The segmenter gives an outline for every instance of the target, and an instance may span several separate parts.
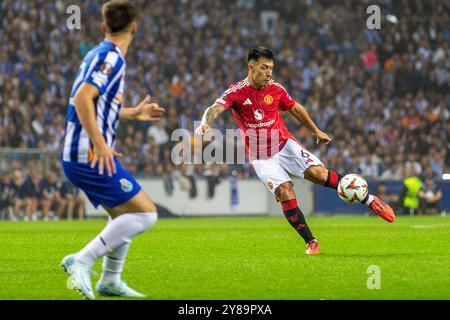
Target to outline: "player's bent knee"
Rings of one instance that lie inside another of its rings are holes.
[[[145,232],[146,231],[156,224],[158,217],[157,213],[155,212],[147,212],[143,213],[136,213],[136,214],[139,218],[139,220],[142,226],[141,231],[141,232]]]
[[[277,189],[275,193],[276,193],[277,197],[282,201],[290,200],[295,198],[295,192],[293,188],[293,184],[289,181],[289,182],[282,183]]]

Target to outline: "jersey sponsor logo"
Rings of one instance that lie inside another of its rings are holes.
[[[255,128],[268,127],[274,124],[275,123],[275,119],[273,119],[267,122],[256,123],[245,123],[245,125],[249,128]]]
[[[254,111],[254,116],[256,120],[261,121],[264,117],[263,111],[260,109],[258,109]]]
[[[244,105],[252,105],[252,103],[250,99],[248,97],[243,104]]]
[[[264,102],[268,105],[272,104],[273,100],[273,97],[270,95],[266,95],[264,98]]]
[[[119,180],[119,181],[121,185],[121,189],[125,192],[131,192],[133,189],[133,184],[128,180],[124,178],[123,178]]]

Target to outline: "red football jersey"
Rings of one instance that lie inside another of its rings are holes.
[[[251,86],[247,78],[231,86],[214,102],[222,105],[226,108],[232,108],[233,114],[237,124],[243,135],[245,142],[245,147],[251,158],[261,159],[271,157],[279,152],[284,146],[289,138],[294,138],[288,131],[281,117],[280,109],[284,111],[290,109],[294,106],[295,102],[289,95],[282,85],[271,80],[267,85],[260,89]]]

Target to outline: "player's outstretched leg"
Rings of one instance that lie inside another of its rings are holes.
[[[157,219],[156,207],[146,194],[141,190],[138,194],[126,203],[117,207],[112,209],[106,208],[112,219],[97,237],[96,237],[81,250],[77,253],[64,258],[61,264],[64,269],[70,276],[68,284],[70,288],[75,289],[87,299],[95,299],[92,289],[90,275],[92,267],[96,260],[107,255],[104,265],[104,273],[96,287],[100,295],[107,296],[142,297],[143,295],[130,288],[120,279],[120,275],[131,240],[137,235],[147,230],[155,224]]]
[[[329,170],[324,167],[320,166],[311,166],[305,171],[304,175],[306,179],[310,181],[330,188],[337,189],[338,184],[343,176],[339,174],[335,171]],[[389,222],[395,221],[395,214],[392,208],[375,195],[368,194],[367,196],[361,203],[365,204],[373,212],[378,215],[385,220]]]
[[[297,203],[296,196],[290,181],[282,183],[276,190],[275,193],[277,197],[280,201],[285,216],[291,225],[299,234],[304,240],[307,245],[306,254],[314,255],[320,253],[320,249],[318,241],[315,239],[306,222],[305,217],[301,210],[299,208]]]

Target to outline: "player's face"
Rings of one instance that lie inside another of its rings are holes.
[[[274,64],[272,60],[264,58],[260,58],[257,62],[251,63],[249,66],[250,75],[254,84],[258,86],[259,87],[263,87],[271,80]]]

